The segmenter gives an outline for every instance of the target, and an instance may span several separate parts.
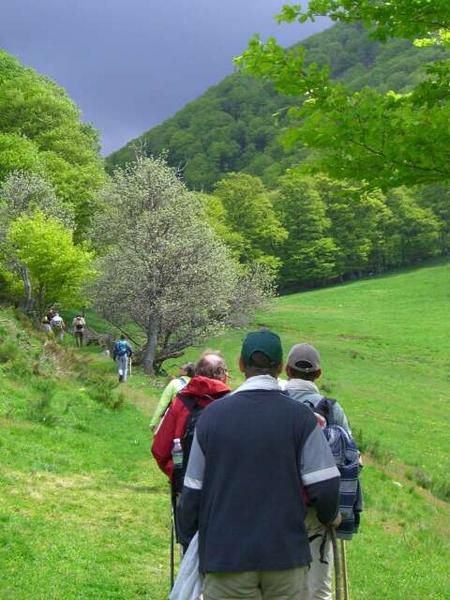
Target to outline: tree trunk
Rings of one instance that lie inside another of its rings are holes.
[[[24,288],[24,296],[21,304],[21,308],[25,314],[30,314],[33,308],[32,289],[31,283],[27,266],[21,265],[19,270],[23,282]]]
[[[158,331],[156,319],[151,319],[147,328],[147,338],[146,343],[143,350],[143,360],[144,372],[149,375],[154,375],[155,373],[154,363],[156,355],[157,341],[158,335]]]
[[[42,322],[41,321],[44,316],[47,307],[45,301],[45,286],[40,284],[37,296],[37,309],[39,322]]]

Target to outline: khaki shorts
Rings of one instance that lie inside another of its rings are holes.
[[[206,573],[204,581],[204,600],[300,600],[307,598],[306,581],[307,567],[299,567],[292,569],[277,571],[254,571],[238,573]]]

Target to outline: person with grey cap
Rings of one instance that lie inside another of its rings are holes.
[[[292,397],[312,407],[316,407],[324,398],[315,382],[322,375],[320,354],[314,346],[306,343],[299,343],[292,347],[287,357],[286,372],[288,376],[288,380],[284,385],[284,390]],[[347,432],[351,434],[349,423],[342,406],[336,400],[330,400],[331,404],[331,414],[329,420],[329,424],[338,425],[344,428]]]
[[[305,525],[305,494],[316,508],[318,517],[324,525],[336,525],[338,520],[339,486],[340,476],[327,442],[311,410],[282,392],[276,379],[282,370],[282,350],[280,338],[268,330],[249,333],[243,343],[239,365],[247,380],[236,390],[206,407],[197,422],[178,512],[181,542],[186,547],[198,529],[199,557],[199,571],[204,574],[203,600],[303,600],[307,598],[306,577],[311,557]]]
[[[313,346],[306,343],[300,343],[293,346],[288,355],[286,369],[288,380],[284,387],[285,392],[292,398],[310,407],[313,411],[323,405],[324,399],[327,404],[329,425],[338,425],[351,434],[347,418],[341,406],[334,400],[324,398],[315,382],[321,375],[321,361],[319,351]],[[332,600],[332,569],[333,559],[331,538],[327,535],[327,529],[318,517],[315,506],[308,506],[305,521],[311,549],[312,561],[306,580],[308,589],[307,600]]]

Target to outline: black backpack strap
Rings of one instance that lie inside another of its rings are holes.
[[[315,407],[313,403],[312,402],[308,400],[306,400],[302,401],[302,403],[307,406],[313,411],[315,411]]]
[[[335,424],[333,417],[333,408],[336,403],[336,400],[331,398],[323,397],[313,410],[325,418],[327,422],[327,425],[331,425]]]
[[[184,394],[183,395],[183,391],[180,391],[177,395],[183,404],[187,409],[190,412],[194,409],[197,404],[197,402],[196,398],[190,395]]]

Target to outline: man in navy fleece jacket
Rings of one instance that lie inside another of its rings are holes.
[[[282,350],[279,336],[269,331],[264,330],[248,334],[241,349],[240,367],[246,376],[246,382],[234,392],[207,407],[198,420],[179,507],[180,540],[186,545],[198,529],[199,533],[199,567],[204,576],[204,600],[248,599],[263,600],[300,600],[307,597],[305,577],[311,557],[304,521],[305,514],[304,491],[316,509],[319,520],[326,525],[332,525],[338,519],[339,473],[327,442],[311,410],[283,393],[276,380],[282,369]]]

